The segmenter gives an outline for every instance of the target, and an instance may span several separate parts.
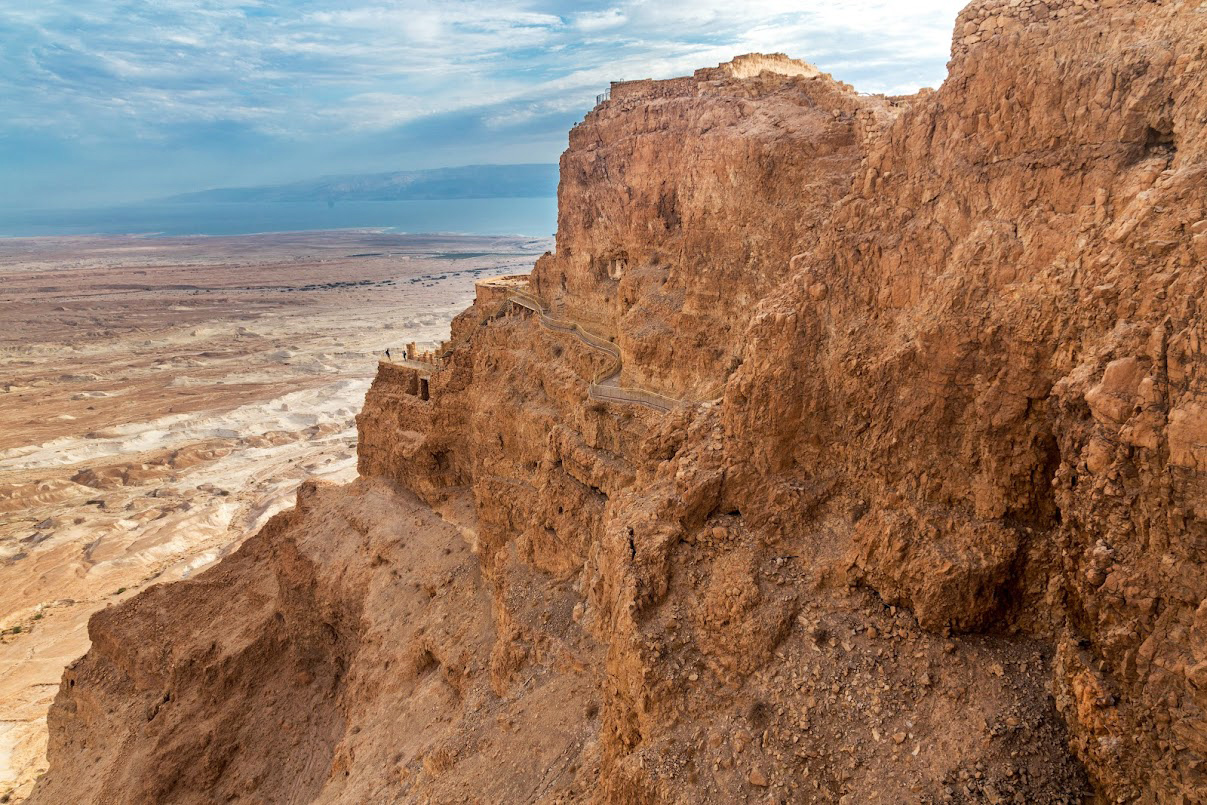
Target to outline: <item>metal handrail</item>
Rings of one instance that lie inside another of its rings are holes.
[[[688,402],[686,399],[678,399],[640,388],[619,386],[618,379],[623,367],[619,346],[605,337],[586,329],[575,321],[553,318],[538,296],[516,289],[495,310],[488,319],[500,314],[508,303],[519,305],[536,314],[543,325],[552,330],[572,334],[589,346],[608,355],[613,359],[610,365],[598,371],[588,389],[588,397],[595,400],[638,404],[663,412],[668,412]],[[430,363],[408,359],[381,360],[381,362],[431,372],[443,370],[445,362],[454,350],[469,339],[473,329],[469,329],[459,338],[449,342],[446,348],[436,356],[436,362]],[[714,399],[724,389],[724,383],[710,391],[703,399]]]
[[[610,340],[586,330],[579,323],[554,318],[549,315],[542,300],[524,291],[515,291],[509,296],[509,300],[537,314],[541,323],[550,329],[575,334],[587,345],[609,354],[614,360],[614,364],[598,373],[588,389],[589,398],[603,401],[626,402],[643,405],[666,413],[686,401],[672,398],[654,392],[632,387],[622,387],[617,383],[610,382],[619,376],[623,366],[619,347]]]
[[[576,322],[552,317],[539,299],[529,294],[522,292],[514,292],[510,300],[538,314],[542,322],[550,329],[577,334],[581,339],[597,349],[606,352],[619,361],[621,352],[615,343],[603,336],[594,333],[586,329]]]
[[[441,371],[444,367],[442,363],[428,362],[404,358],[379,358],[379,363],[403,367],[426,372],[433,373]]]
[[[592,384],[588,392],[591,399],[603,401],[625,402],[643,405],[664,412],[669,412],[678,406],[680,402],[656,393],[639,389],[599,384]]]

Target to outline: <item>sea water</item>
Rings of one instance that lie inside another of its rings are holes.
[[[0,237],[107,234],[180,235],[227,235],[360,228],[385,229],[401,233],[445,233],[450,234],[551,236],[556,228],[556,199],[551,197],[534,198],[507,198],[337,202],[332,205],[320,202],[159,203],[94,209],[24,210],[0,207]]]

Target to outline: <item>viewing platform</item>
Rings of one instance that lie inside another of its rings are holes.
[[[409,368],[429,375],[444,368],[443,362],[435,352],[418,350],[416,342],[406,344],[405,357],[400,358],[390,357],[379,359],[379,363],[384,363]]]

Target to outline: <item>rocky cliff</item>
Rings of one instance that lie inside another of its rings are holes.
[[[570,132],[570,149],[562,156],[557,251],[538,262],[532,280],[534,288],[557,310],[615,339],[624,356],[626,377],[681,398],[699,399],[715,391],[741,360],[744,333],[753,307],[792,272],[791,257],[804,249],[835,203],[846,194],[869,141],[904,107],[905,100],[862,96],[799,60],[750,56],[676,81],[628,81],[613,85],[609,99]]]
[[[154,589],[92,620],[93,649],[67,672],[51,716],[51,766],[34,800],[533,801],[699,802],[1203,801],[1207,790],[1207,372],[1200,309],[1207,291],[1207,6],[1181,0],[976,1],[959,18],[948,81],[913,98],[864,97],[802,63],[779,57],[745,57],[681,80],[621,84],[574,130],[562,164],[558,244],[530,276],[481,284],[477,302],[456,321],[440,366],[383,364],[359,419],[361,480],[347,488],[304,486],[296,507],[198,580]],[[619,364],[616,388],[671,397],[670,410],[591,396]]]

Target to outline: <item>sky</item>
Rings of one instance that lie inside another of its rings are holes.
[[[0,0],[0,207],[48,208],[118,204],[198,189],[278,183],[324,175],[488,163],[555,162],[566,145],[566,133],[594,104],[595,97],[611,80],[673,77],[750,52],[783,52],[810,62],[864,92],[907,93],[943,82],[955,17],[966,0],[631,0],[577,3],[543,0]]]

